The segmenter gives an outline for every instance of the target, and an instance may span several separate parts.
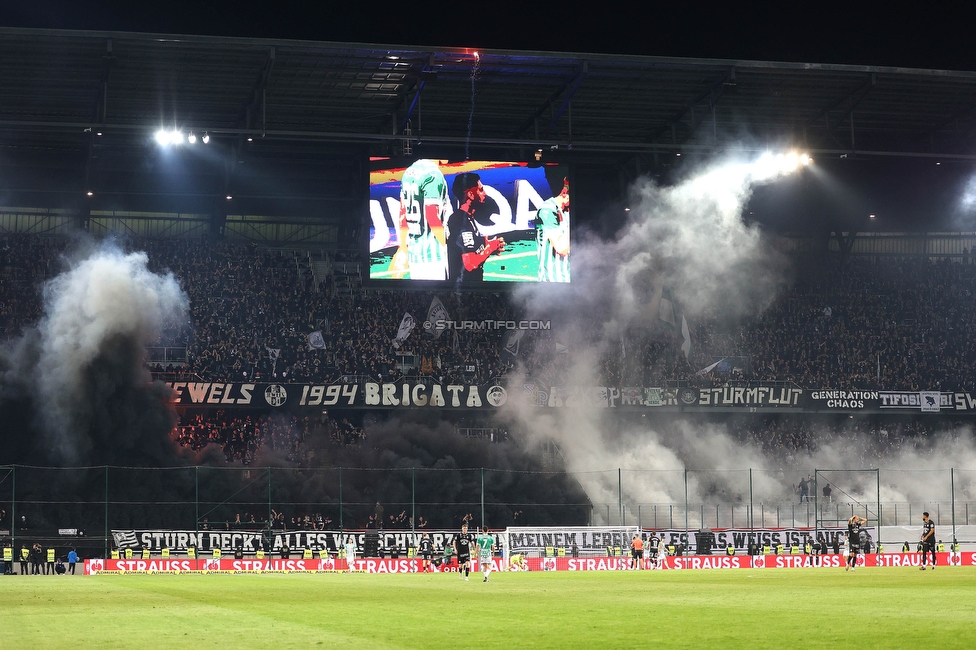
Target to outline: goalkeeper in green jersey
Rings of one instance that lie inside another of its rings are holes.
[[[390,268],[398,278],[405,278],[409,272],[409,279],[434,280],[446,280],[448,265],[444,222],[452,211],[446,180],[435,161],[422,159],[414,163],[404,171],[401,181],[398,249],[391,261]]]
[[[478,549],[478,557],[484,576],[483,582],[489,582],[489,575],[492,570],[492,559],[494,548],[494,537],[490,534],[487,525],[481,529],[481,534],[477,537],[476,542]]]

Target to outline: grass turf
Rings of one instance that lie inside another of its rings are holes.
[[[465,583],[452,574],[376,575],[354,574],[97,576],[76,578],[17,576],[0,578],[0,648],[99,647],[311,647],[434,648],[473,644],[479,648],[544,647],[699,647],[703,644],[721,644],[725,647],[836,648],[848,643],[860,648],[976,648],[976,569],[966,567],[923,572],[909,568],[863,568],[852,574],[840,570],[736,570],[493,574],[491,584],[483,584],[479,573]]]

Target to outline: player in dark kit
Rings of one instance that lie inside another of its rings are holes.
[[[660,555],[662,540],[658,537],[656,532],[652,532],[651,536],[648,540],[646,548],[649,554],[650,568],[660,569]]]
[[[930,520],[928,512],[923,512],[923,523],[921,537],[920,536],[922,559],[922,564],[919,570],[925,570],[929,552],[931,552],[932,564],[932,570],[935,569],[937,560],[936,549],[935,524]]]
[[[429,572],[431,569],[431,564],[434,550],[432,541],[429,537],[428,533],[424,533],[419,544],[419,552],[422,562],[422,572]]]
[[[847,565],[845,570],[855,571],[857,557],[861,550],[862,538],[862,526],[868,521],[864,518],[854,515],[848,520],[848,544],[850,551],[847,560]]]
[[[483,266],[488,257],[504,250],[505,242],[502,238],[485,237],[481,234],[475,215],[486,200],[485,190],[477,173],[459,174],[455,179],[452,188],[459,202],[458,210],[448,219],[448,246],[456,249],[449,252],[449,273],[458,275],[460,282],[482,282],[484,277]],[[460,257],[456,257],[459,249]]]
[[[464,524],[459,535],[454,538],[454,548],[458,558],[458,570],[460,579],[463,570],[463,579],[468,580],[470,569],[470,559],[471,546],[473,542],[473,536],[469,534],[467,524]]]

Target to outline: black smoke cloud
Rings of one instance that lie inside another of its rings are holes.
[[[174,276],[149,272],[145,253],[126,253],[110,242],[97,245],[85,242],[66,263],[66,269],[43,286],[44,315],[40,322],[28,329],[20,339],[6,342],[0,352],[0,461],[10,463],[71,465],[92,464],[160,465],[175,462],[177,456],[167,436],[174,426],[174,414],[166,403],[168,392],[164,385],[153,382],[143,363],[145,348],[155,342],[165,326],[183,320],[189,304]]]
[[[313,495],[324,496],[329,504],[325,509],[337,524],[338,467],[342,467],[343,524],[347,527],[363,527],[379,502],[388,526],[389,516],[404,512],[423,517],[431,527],[458,526],[465,515],[472,514],[474,525],[481,525],[482,468],[484,468],[485,522],[493,528],[515,525],[581,524],[588,521],[590,507],[588,499],[577,481],[560,469],[544,466],[540,454],[515,440],[494,444],[485,439],[464,437],[455,431],[454,423],[442,418],[411,414],[366,424],[366,440],[362,444],[324,447],[317,454],[315,464],[323,469],[306,471],[301,479],[281,484],[281,494],[292,504],[308,503],[308,512],[319,512],[322,501],[309,503]]]

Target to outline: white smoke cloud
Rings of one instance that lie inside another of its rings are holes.
[[[78,421],[79,408],[89,397],[92,364],[102,355],[120,355],[126,382],[133,385],[150,383],[149,374],[144,371],[141,356],[145,348],[156,341],[164,327],[182,321],[188,309],[188,299],[172,274],[158,275],[147,269],[147,254],[140,252],[124,253],[112,244],[104,244],[71,265],[68,270],[49,281],[44,288],[45,315],[38,326],[39,352],[35,372],[38,402],[44,405],[39,415],[56,457],[68,461],[76,460],[84,444],[79,440],[88,433],[78,430],[85,425]]]
[[[598,360],[609,346],[619,345],[619,334],[630,326],[658,324],[654,287],[669,286],[689,320],[701,316],[730,320],[758,316],[775,298],[787,280],[786,261],[773,250],[758,227],[746,223],[741,215],[754,187],[796,167],[797,161],[766,156],[757,160],[727,159],[716,161],[672,187],[662,187],[646,179],[633,187],[630,219],[615,238],[606,241],[590,236],[578,237],[572,252],[573,284],[567,288],[524,284],[514,295],[532,317],[549,317],[570,352],[570,364],[551,384],[583,386],[600,385]],[[514,427],[531,440],[552,439],[560,447],[568,470],[578,478],[593,503],[616,504],[619,488],[624,504],[685,503],[685,468],[689,503],[743,503],[749,500],[750,487],[755,502],[789,502],[795,500],[792,486],[816,468],[860,468],[862,451],[870,447],[868,440],[852,440],[842,445],[822,446],[815,454],[795,454],[791,462],[765,456],[758,446],[737,441],[724,426],[682,419],[664,431],[635,424],[623,426],[602,407],[551,408],[534,406],[518,398],[509,400],[504,408]],[[976,460],[971,434],[927,454],[905,450],[886,462],[896,468],[947,468]],[[927,482],[918,474],[891,472],[882,487],[882,501],[948,498],[940,479]],[[874,474],[868,480],[849,473],[845,484],[851,498],[874,503],[878,492]],[[527,377],[523,373],[509,383],[516,395]],[[628,471],[618,487],[617,467]]]

